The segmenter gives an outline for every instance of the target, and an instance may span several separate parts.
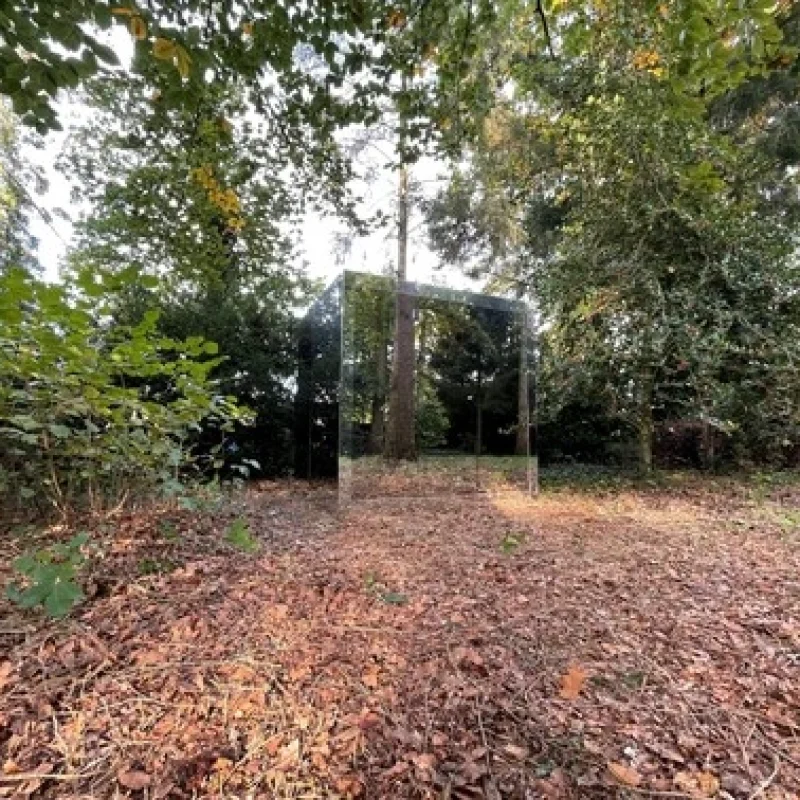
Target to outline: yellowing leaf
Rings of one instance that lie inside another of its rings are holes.
[[[191,69],[191,59],[187,51],[180,45],[176,45],[176,65],[180,74],[183,79],[188,79]]]
[[[245,22],[242,26],[243,33],[248,36],[252,36],[254,31],[254,24],[251,22]]]
[[[616,762],[607,762],[608,771],[617,782],[627,786],[637,787],[642,781],[641,775],[634,769]]]
[[[129,24],[131,34],[135,39],[140,40],[146,39],[147,33],[147,26],[145,20],[140,16],[136,15],[131,17]]]
[[[160,60],[167,60],[175,56],[176,46],[174,42],[163,38],[157,38],[153,44],[153,55]]]
[[[658,67],[661,62],[661,57],[656,51],[639,50],[632,56],[632,63],[635,68],[639,70],[649,70],[651,71]]]
[[[562,676],[561,681],[560,697],[564,699],[572,700],[577,698],[582,690],[588,676],[588,673],[579,666],[573,664],[567,672]]]
[[[119,16],[125,16],[130,17],[136,14],[135,10],[131,8],[121,7],[112,8],[112,14]]]
[[[392,9],[387,16],[387,23],[389,27],[394,28],[400,27],[405,23],[407,18],[405,12],[401,9]]]

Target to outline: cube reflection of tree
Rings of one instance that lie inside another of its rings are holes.
[[[414,406],[413,421],[416,449],[420,456],[460,456],[469,458],[480,457],[527,455],[529,450],[528,435],[527,336],[519,303],[471,295],[456,295],[450,300],[440,288],[416,287],[415,293]],[[372,457],[372,465],[391,465],[385,449],[389,410],[388,389],[395,351],[392,339],[395,309],[393,281],[379,276],[348,275],[345,294],[344,355],[350,370],[347,383],[350,442],[344,449],[352,458]]]

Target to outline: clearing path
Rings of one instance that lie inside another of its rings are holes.
[[[800,797],[800,533],[796,514],[726,496],[623,493],[602,498],[566,493],[530,500],[514,495],[368,501],[338,512],[327,501],[330,490],[273,488],[249,494],[240,507],[204,516],[183,511],[130,515],[108,532],[96,595],[66,623],[42,623],[5,605],[0,608],[0,797],[550,798],[676,797],[786,800]],[[255,556],[234,552],[222,541],[226,523],[242,515],[263,544]]]

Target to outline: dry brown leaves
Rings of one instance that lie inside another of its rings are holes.
[[[94,575],[95,597],[69,622],[51,625],[2,605],[0,679],[0,796],[331,798],[605,798],[648,795],[729,800],[796,800],[800,786],[800,606],[798,542],[761,523],[761,510],[736,509],[747,525],[734,524],[727,510],[681,497],[547,498],[534,502],[508,496],[364,502],[337,514],[326,503],[326,491],[263,486],[240,506],[211,517],[172,515],[181,541],[165,543],[156,516],[141,514],[124,518],[105,540],[104,572]],[[256,558],[234,553],[221,542],[226,522],[243,513],[265,544]],[[169,561],[169,569],[144,576],[137,567],[144,559]],[[511,554],[501,551],[506,535],[524,542]]]

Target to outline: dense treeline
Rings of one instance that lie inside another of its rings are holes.
[[[368,129],[391,116],[401,178],[398,261],[406,250],[409,168],[421,153],[437,154],[452,164],[448,186],[426,210],[432,245],[443,258],[483,278],[488,289],[531,302],[538,314],[540,367],[537,391],[543,453],[552,458],[637,459],[645,470],[670,446],[702,461],[792,463],[800,441],[798,358],[800,314],[795,249],[798,13],[793,4],[730,4],[693,0],[673,4],[562,0],[537,5],[481,0],[382,3],[269,3],[247,0],[227,14],[193,1],[110,6],[102,2],[40,4],[19,0],[0,16],[0,92],[10,100],[0,119],[0,437],[3,501],[106,507],[157,489],[175,493],[188,475],[287,474],[297,462],[296,396],[300,312],[318,289],[305,276],[297,249],[299,223],[309,212],[338,214],[361,233],[351,162],[337,133],[350,125]],[[435,317],[420,348],[418,381],[398,381],[396,348],[388,339],[397,309],[384,308],[374,327],[378,377],[364,385],[366,451],[390,439],[470,448],[449,438],[446,420],[492,410],[497,401],[462,377],[515,370],[510,353],[473,350],[470,319]],[[19,154],[22,129],[44,135],[62,125],[57,100],[66,88],[77,89],[88,114],[69,136],[60,162],[85,210],[57,287],[39,279],[26,219],[36,211],[35,188]],[[115,26],[128,28],[136,49],[130,68],[120,68],[101,31]],[[400,385],[413,394],[415,414],[391,428]],[[415,308],[418,333],[426,329],[426,307]],[[436,372],[442,390],[432,391],[425,369]]]
[[[518,91],[494,103],[445,189],[430,208],[431,243],[447,261],[466,264],[498,285],[524,286],[540,314],[539,420],[543,458],[635,462],[648,471],[655,458],[694,465],[737,463],[796,464],[800,448],[800,305],[798,301],[796,153],[798,78],[793,49],[773,50],[768,66],[748,74],[749,63],[740,64],[743,82],[693,80],[691,62],[670,49],[658,30],[677,11],[665,5],[654,19],[640,9],[597,3],[597,21],[620,14],[620,28],[596,25],[584,31],[581,49],[561,48],[556,61],[528,56],[526,37],[508,34],[506,56],[493,77],[512,80]],[[778,16],[787,47],[798,43],[798,10],[787,5]],[[573,19],[555,20],[551,33],[554,42],[566,42],[575,32]]]

